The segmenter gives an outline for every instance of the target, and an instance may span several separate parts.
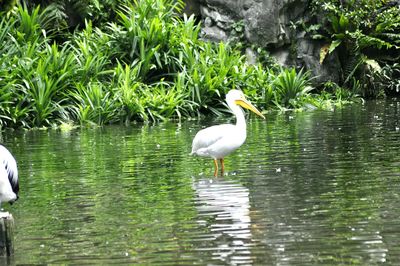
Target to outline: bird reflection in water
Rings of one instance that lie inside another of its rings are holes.
[[[250,251],[251,242],[249,190],[245,187],[233,181],[216,178],[211,179],[204,179],[196,180],[193,184],[196,195],[196,204],[199,215],[198,219],[198,223],[206,228],[204,235],[200,235],[197,240],[200,244],[198,250],[206,252],[212,252],[212,256],[213,260],[219,260],[231,264],[248,264],[252,263]]]

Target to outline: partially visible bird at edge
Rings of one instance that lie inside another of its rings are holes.
[[[2,145],[0,145],[0,210],[1,208],[1,203],[5,202],[9,202],[11,204],[18,199],[19,186],[18,177],[18,173],[17,164],[15,159],[8,149]]]
[[[244,113],[242,107],[251,111],[265,119],[261,112],[248,101],[242,91],[234,89],[228,92],[226,96],[226,102],[236,118],[236,124],[224,124],[212,126],[201,130],[196,134],[193,140],[191,155],[196,155],[206,157],[211,157],[214,161],[214,176],[216,177],[218,173],[218,160],[220,161],[221,167],[221,175],[223,175],[225,170],[224,163],[224,157],[230,154],[240,147],[246,141],[246,123]]]

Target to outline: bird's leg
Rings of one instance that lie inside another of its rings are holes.
[[[221,167],[221,174],[223,177],[224,173],[224,159],[222,158],[220,159]]]
[[[215,165],[214,177],[217,177],[218,169],[218,163],[217,159],[214,159],[214,167]]]

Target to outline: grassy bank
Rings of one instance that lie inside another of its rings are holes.
[[[24,128],[57,126],[63,123],[82,125],[101,125],[113,123],[130,123],[134,121],[154,121],[176,118],[186,118],[211,113],[219,114],[225,108],[223,103],[225,93],[232,88],[241,88],[260,109],[280,108],[300,108],[306,106],[325,107],[333,102],[348,101],[355,93],[338,89],[332,94],[325,93],[314,95],[310,83],[311,78],[307,72],[279,68],[273,65],[249,65],[241,53],[227,44],[204,42],[199,37],[200,26],[193,17],[180,16],[183,6],[182,1],[154,0],[142,0],[132,4],[127,2],[115,8],[114,18],[107,22],[93,24],[92,20],[86,20],[83,27],[72,31],[63,29],[52,8],[32,9],[18,5],[8,12],[1,15],[0,24],[0,127]]]

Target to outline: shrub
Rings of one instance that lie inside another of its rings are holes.
[[[400,10],[394,2],[386,1],[362,0],[340,1],[340,3],[336,0],[312,0],[314,18],[318,21],[318,25],[312,25],[308,27],[314,38],[324,39],[328,44],[321,49],[321,63],[326,56],[334,51],[338,53],[340,59],[343,76],[340,85],[351,89],[353,77],[360,81],[363,96],[368,97],[375,97],[380,94],[379,89],[374,82],[378,77],[367,78],[363,78],[367,75],[379,75],[379,72],[374,71],[368,73],[369,64],[372,60],[381,65],[393,64],[393,61],[387,60],[387,55],[391,53],[391,58],[398,58],[400,55]],[[376,87],[378,91],[371,90]]]
[[[315,88],[310,86],[311,83],[310,72],[304,72],[301,69],[298,73],[294,68],[292,69],[286,69],[282,70],[280,74],[276,78],[273,82],[273,88],[275,95],[275,103],[278,107],[291,108],[297,108],[303,105],[305,99],[309,92]]]

